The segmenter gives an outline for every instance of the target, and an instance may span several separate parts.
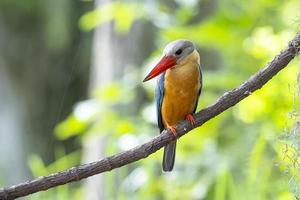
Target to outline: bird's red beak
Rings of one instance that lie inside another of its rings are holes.
[[[145,82],[157,76],[162,73],[168,69],[172,67],[176,64],[176,61],[175,57],[171,56],[164,56],[158,63],[145,78],[143,81],[144,82]]]

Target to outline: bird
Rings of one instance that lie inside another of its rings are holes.
[[[157,121],[160,133],[165,129],[169,129],[174,136],[177,137],[177,132],[175,126],[177,123],[185,119],[189,121],[194,127],[195,123],[195,119],[192,114],[196,111],[200,94],[202,89],[202,75],[200,63],[200,55],[191,41],[184,39],[180,39],[167,44],[163,51],[163,54],[160,60],[144,79],[143,82],[148,81],[153,78],[159,76],[158,78],[155,95],[157,115]],[[172,171],[175,162],[176,146],[176,140],[171,142],[164,147],[164,151],[162,165],[162,171],[167,172]]]

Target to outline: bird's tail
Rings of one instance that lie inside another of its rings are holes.
[[[172,171],[174,165],[176,152],[176,141],[174,141],[172,142],[166,146],[164,147],[164,151],[162,165],[163,171],[167,172],[168,171]]]

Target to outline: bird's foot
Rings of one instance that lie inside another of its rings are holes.
[[[177,139],[177,131],[175,127],[173,126],[168,125],[167,128],[171,131],[175,138],[176,137]]]
[[[192,114],[188,114],[186,117],[186,121],[187,120],[192,124],[190,125],[195,126],[196,122],[195,119]]]

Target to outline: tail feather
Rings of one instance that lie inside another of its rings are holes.
[[[167,172],[168,171],[172,171],[174,165],[176,152],[176,141],[174,141],[172,142],[166,146],[164,148],[163,160],[162,165],[163,171]]]

